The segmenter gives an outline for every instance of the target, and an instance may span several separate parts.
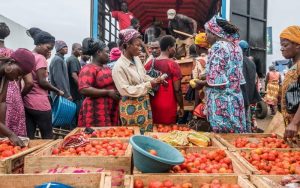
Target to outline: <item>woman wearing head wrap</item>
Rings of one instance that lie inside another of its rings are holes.
[[[5,115],[6,111],[5,105],[7,96],[8,82],[8,81],[12,81],[17,80],[25,75],[30,73],[33,69],[35,64],[35,60],[33,55],[29,50],[25,49],[17,49],[16,51],[11,54],[10,58],[8,57],[0,57],[0,113],[0,135],[8,137],[15,145],[23,146],[24,145],[22,141],[18,138],[16,134],[7,127],[4,124]],[[15,101],[13,102],[17,102],[19,101]],[[20,110],[21,112],[21,109],[17,109]]]
[[[21,136],[26,136],[27,134],[26,130],[25,113],[22,97],[23,96],[28,93],[31,89],[33,84],[32,81],[32,77],[31,73],[29,73],[22,78],[24,83],[24,86],[21,93],[21,80],[14,81],[10,81],[8,84],[7,92],[6,97],[6,113],[3,117],[5,118],[1,120],[4,124],[5,121],[6,126],[16,134],[16,135]],[[13,50],[5,47],[4,41],[6,37],[8,37],[10,33],[9,27],[4,23],[0,23],[0,57],[10,57],[13,52]]]
[[[275,108],[278,102],[279,86],[280,88],[281,78],[280,73],[276,71],[274,64],[269,67],[269,72],[267,73],[266,80],[266,88],[267,88],[266,92],[265,101],[270,107],[272,115],[275,115]]]
[[[221,133],[241,133],[250,132],[250,126],[248,129],[246,125],[244,106],[244,102],[241,90],[240,85],[245,83],[242,72],[243,54],[241,49],[238,44],[239,37],[238,28],[227,21],[215,15],[212,19],[205,24],[208,42],[212,45],[208,55],[208,61],[206,65],[206,81],[200,81],[198,84],[207,86],[206,92],[207,100],[207,117],[213,131]]]
[[[119,116],[118,115],[119,108],[118,107],[119,100],[119,96],[115,86],[113,82],[111,69],[105,65],[109,62],[108,48],[104,42],[90,38],[85,38],[82,43],[82,51],[84,55],[88,55],[92,57],[91,63],[84,66],[81,70],[79,76],[79,89],[80,93],[86,97],[84,100],[79,113],[78,126],[81,127],[89,127],[93,126],[97,127],[108,126],[113,126],[118,125]]]
[[[32,37],[36,46],[33,51],[33,55],[35,56],[35,67],[32,72],[33,80],[33,87],[31,91],[23,98],[24,102],[26,117],[27,135],[30,139],[34,139],[35,137],[36,128],[39,128],[41,135],[43,139],[53,139],[52,126],[52,118],[51,107],[48,96],[48,91],[52,91],[57,93],[59,95],[63,95],[64,93],[52,85],[47,81],[48,74],[47,69],[47,60],[51,55],[51,51],[54,47],[55,39],[53,36],[48,33],[37,28],[32,28],[27,31],[28,35]]]
[[[112,74],[116,86],[122,97],[120,104],[120,116],[122,125],[139,125],[142,133],[146,131],[152,131],[152,114],[151,110],[149,97],[148,93],[154,85],[160,84],[161,80],[160,78],[154,79],[148,76],[138,56],[139,56],[142,42],[140,38],[140,33],[133,29],[127,29],[120,31],[119,36],[120,42],[120,46],[123,50],[123,53],[116,63],[113,69]]]
[[[282,92],[281,109],[284,119],[285,125],[287,126],[285,132],[285,138],[292,138],[298,134],[299,134],[300,120],[300,104],[298,110],[294,113],[288,113],[286,105],[286,98],[285,98],[289,85],[290,85],[296,82],[300,82],[300,26],[290,26],[282,31],[280,35],[280,39],[282,55],[287,59],[292,59],[293,65],[288,71],[285,76],[282,87]]]

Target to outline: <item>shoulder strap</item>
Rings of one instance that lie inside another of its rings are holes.
[[[151,67],[151,69],[154,69],[155,63],[155,58],[153,56]]]

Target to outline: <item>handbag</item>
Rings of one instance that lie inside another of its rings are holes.
[[[286,96],[286,108],[288,113],[291,114],[295,114],[297,111],[299,106],[300,100],[300,85],[299,81],[298,81],[289,85],[287,89]]]
[[[146,74],[153,78],[157,78],[163,74],[158,70],[156,70],[154,66],[155,66],[155,58],[153,58],[152,61],[150,70],[147,71]],[[160,86],[155,86],[157,87],[152,88],[153,92],[149,93],[154,96],[154,93],[152,93],[158,91],[159,87]]]

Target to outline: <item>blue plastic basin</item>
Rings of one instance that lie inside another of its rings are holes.
[[[76,104],[71,101],[70,101],[63,97],[55,97],[54,101],[52,105],[52,125],[55,127],[63,127],[71,125],[76,113]]]
[[[184,158],[182,154],[175,148],[168,144],[153,138],[145,136],[137,135],[130,138],[130,143],[133,148],[133,152],[134,166],[140,171],[144,173],[160,173],[169,171],[172,167],[172,166],[181,164],[184,162]],[[149,153],[149,149],[153,149],[157,151],[157,157]]]

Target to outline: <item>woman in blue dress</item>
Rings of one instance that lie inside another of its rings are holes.
[[[250,128],[247,129],[244,108],[244,102],[240,85],[245,84],[244,78],[242,72],[243,54],[241,49],[238,44],[239,40],[238,28],[227,21],[215,15],[211,20],[206,23],[205,27],[208,41],[211,45],[208,56],[208,60],[206,68],[206,80],[197,82],[201,86],[207,86],[206,92],[207,100],[207,117],[213,131],[219,133],[243,133],[250,132]]]

